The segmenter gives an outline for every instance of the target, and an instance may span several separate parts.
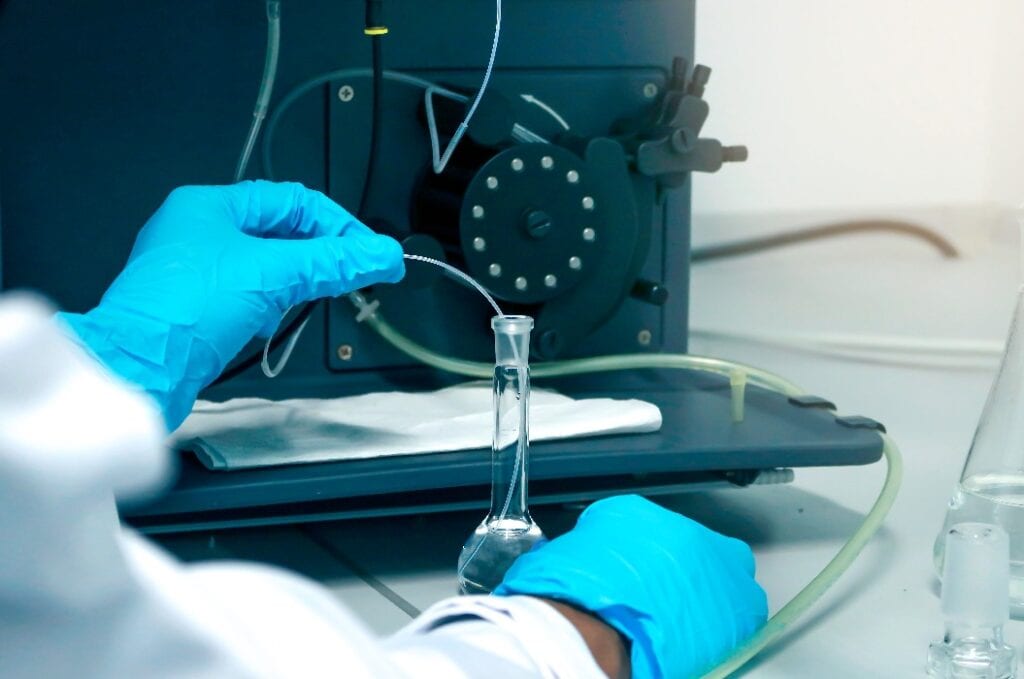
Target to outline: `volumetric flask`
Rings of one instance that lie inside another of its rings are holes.
[[[490,510],[482,522],[469,537],[463,547],[458,563],[459,591],[464,594],[486,594],[496,588],[515,559],[545,537],[528,512],[528,497],[529,438],[528,425],[530,387],[528,357],[533,319],[526,316],[497,316],[492,319],[496,357],[493,385],[492,481]]]

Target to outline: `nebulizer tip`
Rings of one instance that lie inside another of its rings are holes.
[[[993,524],[969,522],[954,525],[947,531],[942,579],[942,610],[946,626],[944,638],[928,647],[928,676],[948,679],[974,678],[981,679],[1002,679],[1016,676],[1017,655],[1014,648],[1004,642],[1003,627],[1009,619],[1009,536],[1003,528]]]

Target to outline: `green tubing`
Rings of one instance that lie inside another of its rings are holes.
[[[883,455],[887,463],[886,477],[880,493],[861,525],[820,573],[783,607],[749,640],[718,666],[703,675],[703,679],[719,679],[730,676],[763,650],[778,640],[790,625],[805,612],[845,573],[878,530],[895,501],[903,475],[902,457],[894,441],[883,432]],[[792,383],[767,371],[719,359],[675,354],[651,354],[596,357],[540,364],[530,372],[536,377],[553,377],[614,370],[659,368],[700,370],[720,374],[734,380],[738,374],[746,375],[750,382],[792,397],[805,393]],[[351,297],[366,322],[389,343],[406,354],[430,366],[453,373],[476,378],[491,378],[494,365],[451,358],[427,349],[401,334],[389,324],[357,294]]]
[[[887,473],[881,492],[861,525],[820,573],[780,610],[749,640],[722,663],[709,672],[703,675],[704,679],[721,679],[729,676],[738,670],[761,651],[778,640],[790,624],[810,608],[847,570],[880,527],[896,498],[903,476],[903,461],[898,448],[893,440],[885,434],[881,434],[884,443],[883,454],[887,463]]]
[[[631,355],[608,356],[543,363],[531,368],[531,375],[536,378],[545,378],[632,369],[688,369],[714,373],[730,377],[739,372],[743,372],[751,383],[791,396],[801,395],[803,391],[788,381],[765,370],[720,359],[682,354],[629,354]],[[475,378],[489,378],[493,376],[493,364],[457,359],[442,355],[412,341],[389,324],[376,312],[366,317],[366,322],[387,341],[399,350],[429,366],[449,372]]]
[[[435,352],[412,341],[400,333],[376,314],[366,317],[365,322],[379,334],[382,338],[407,355],[429,366],[459,375],[477,378],[492,378],[494,373],[494,366],[490,364],[459,359],[451,358]]]

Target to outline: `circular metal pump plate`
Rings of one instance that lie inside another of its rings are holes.
[[[568,291],[587,273],[588,265],[596,262],[601,233],[598,198],[590,189],[584,162],[568,150],[547,144],[526,144],[503,151],[487,162],[472,180],[465,194],[460,215],[460,239],[467,265],[472,275],[502,300],[528,304],[544,302]]]

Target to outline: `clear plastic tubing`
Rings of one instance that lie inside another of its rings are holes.
[[[407,254],[402,254],[405,260],[422,262],[431,264],[440,268],[455,278],[467,284],[481,294],[500,317],[505,316],[491,295],[475,279],[453,266],[445,262],[421,255]]]
[[[439,150],[439,142],[432,101],[432,95],[439,90],[432,87],[425,92],[425,105],[432,145],[432,161],[434,172],[440,174],[444,170],[466,131],[486,91],[492,75],[500,40],[502,19],[502,0],[496,0],[496,13],[495,26],[490,54],[482,82],[473,100],[463,121],[458,127],[442,154]]]
[[[244,178],[256,140],[259,134],[263,121],[266,116],[276,77],[280,45],[281,5],[280,0],[267,0],[266,5],[266,11],[268,23],[267,30],[267,46],[263,74],[253,113],[253,118],[248,135],[237,163],[234,178],[234,182],[239,182]]]

